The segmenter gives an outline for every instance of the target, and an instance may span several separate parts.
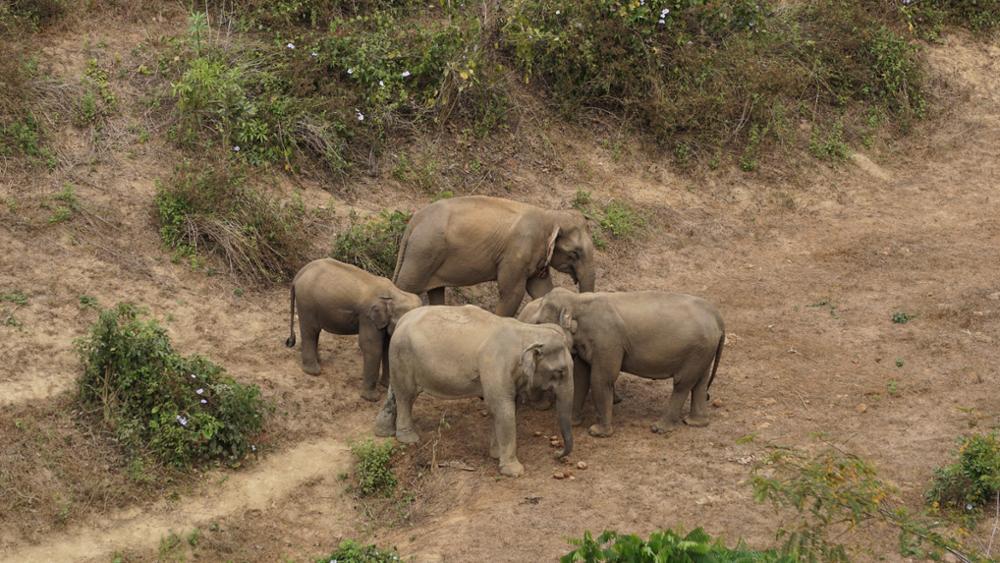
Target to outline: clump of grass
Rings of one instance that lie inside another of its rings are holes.
[[[346,263],[352,264],[376,275],[391,278],[394,272],[400,241],[411,215],[398,210],[390,211],[385,210],[363,222],[353,211],[350,216],[350,226],[335,237],[331,257]]]
[[[900,9],[906,21],[930,38],[936,38],[945,23],[967,28],[982,34],[989,34],[1000,28],[1000,0],[937,0],[933,2],[906,2]]]
[[[392,467],[392,459],[395,452],[395,444],[390,440],[379,442],[368,440],[352,445],[351,450],[356,459],[356,464],[354,477],[359,494],[364,497],[370,497],[374,496],[389,497],[396,491],[397,480]]]
[[[335,551],[326,556],[315,559],[315,563],[329,563],[333,561],[355,563],[395,563],[401,560],[395,549],[389,550],[383,550],[374,545],[363,545],[351,540],[343,540]]]
[[[897,324],[906,324],[915,318],[915,315],[910,314],[904,311],[896,311],[891,315],[891,319],[892,323]]]
[[[625,240],[633,238],[646,224],[645,219],[629,205],[619,200],[612,199],[603,205],[596,203],[589,191],[578,190],[571,203],[573,207],[583,213],[585,217],[598,227],[593,233],[594,245],[600,249],[606,248],[608,238],[615,240]]]
[[[973,513],[994,502],[1000,502],[1000,441],[996,432],[963,437],[959,442],[958,459],[953,463],[935,471],[934,482],[927,494],[927,500],[935,505],[968,513]]]
[[[266,409],[257,386],[240,384],[227,375],[221,367],[200,356],[182,356],[174,350],[165,331],[155,320],[141,320],[139,308],[123,302],[112,309],[103,310],[88,334],[76,343],[84,369],[78,381],[78,402],[84,411],[97,414],[105,427],[110,430],[133,457],[150,453],[166,465],[184,468],[196,463],[215,461],[236,463],[251,452],[253,440],[262,428]]]
[[[604,531],[595,540],[589,531],[584,532],[583,538],[569,540],[576,548],[559,559],[561,563],[592,562],[637,563],[696,561],[731,561],[771,563],[792,563],[799,560],[788,554],[781,554],[777,550],[757,551],[748,549],[741,544],[734,548],[728,548],[719,540],[715,540],[702,529],[698,528],[689,533],[677,532],[671,529],[655,531],[645,540],[634,534],[622,534],[612,531]]]
[[[306,245],[301,242],[306,235],[305,209],[300,201],[284,204],[250,187],[241,168],[224,162],[185,162],[176,168],[172,177],[160,184],[155,201],[161,236],[165,243],[186,256],[204,250],[220,257],[232,272],[252,281],[263,282],[288,279],[305,260]]]

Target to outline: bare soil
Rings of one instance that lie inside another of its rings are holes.
[[[748,464],[771,443],[810,449],[825,441],[869,459],[917,507],[935,469],[949,459],[956,436],[1000,425],[1000,118],[1000,47],[956,33],[927,50],[939,98],[932,116],[901,141],[842,164],[795,162],[760,176],[731,171],[691,177],[631,150],[624,158],[577,130],[551,130],[551,163],[509,160],[502,188],[487,181],[481,190],[548,206],[565,206],[579,188],[591,191],[598,201],[621,197],[643,210],[649,225],[638,237],[599,255],[599,290],[665,289],[700,295],[716,303],[726,319],[729,339],[711,395],[719,400],[707,429],[685,428],[664,437],[648,430],[664,409],[671,384],[622,376],[615,437],[597,440],[580,428],[571,462],[586,461],[573,480],[554,480],[552,472],[563,469],[543,435],[556,433],[554,413],[524,409],[519,416],[519,457],[528,471],[522,479],[501,479],[487,452],[486,421],[477,400],[444,402],[422,397],[415,407],[424,444],[406,451],[399,462],[405,488],[415,493],[413,503],[374,507],[351,496],[339,476],[350,468],[349,442],[368,436],[378,405],[359,400],[360,358],[355,339],[323,335],[321,377],[306,376],[299,368],[297,351],[282,346],[288,328],[288,289],[243,287],[226,275],[210,276],[172,258],[160,243],[151,212],[156,180],[168,176],[178,153],[157,139],[141,144],[135,131],[151,126],[126,79],[113,82],[125,107],[100,135],[68,126],[60,135],[61,166],[52,174],[8,175],[0,181],[0,291],[19,289],[29,296],[26,307],[0,303],[0,320],[12,313],[21,326],[0,326],[1,488],[41,495],[17,511],[0,510],[0,559],[12,561],[109,560],[115,552],[137,561],[190,556],[205,560],[312,560],[349,537],[394,547],[420,561],[549,561],[569,550],[565,539],[608,528],[644,534],[660,527],[702,527],[715,536],[769,546],[782,516],[752,500]],[[265,448],[241,470],[216,469],[151,488],[130,481],[106,436],[86,436],[68,399],[79,367],[73,344],[97,315],[79,302],[85,294],[105,305],[134,300],[164,322],[178,350],[208,356],[241,380],[258,384],[277,406]],[[47,38],[42,67],[70,83],[80,80],[86,45],[102,45],[101,58],[126,60],[133,46],[159,33],[155,23],[137,23],[127,35],[86,21],[79,28]],[[348,191],[328,191],[314,180],[280,181],[274,190],[300,190],[306,203],[345,216],[350,209],[416,208],[430,196],[385,179],[361,179]],[[846,535],[857,559],[896,558],[893,543],[876,531]],[[65,222],[49,223],[53,195],[71,181],[84,209]],[[23,442],[41,437],[78,455],[33,456]],[[450,295],[490,305],[495,291],[488,287]],[[171,531],[183,538],[178,547],[159,549]],[[432,462],[460,461],[474,470],[430,466]],[[903,325],[890,321],[896,311],[914,317]],[[185,539],[195,527],[202,531],[192,546]],[[80,479],[104,484],[95,494]]]

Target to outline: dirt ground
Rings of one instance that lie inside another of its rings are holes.
[[[394,547],[420,561],[550,561],[569,550],[565,539],[609,528],[646,535],[656,528],[702,526],[711,534],[760,546],[770,545],[781,516],[751,498],[749,461],[773,444],[813,448],[823,439],[870,460],[917,507],[935,468],[949,460],[956,436],[1000,423],[1000,49],[958,34],[927,50],[939,97],[936,114],[900,142],[842,164],[792,163],[763,177],[731,171],[694,180],[637,153],[624,158],[571,132],[552,133],[555,172],[512,161],[508,196],[547,206],[564,206],[579,188],[592,191],[596,199],[624,198],[645,211],[648,229],[635,241],[599,255],[598,289],[620,291],[658,288],[700,295],[716,303],[726,319],[729,339],[711,396],[720,400],[706,429],[686,428],[664,437],[648,430],[664,408],[671,384],[622,376],[615,437],[597,440],[578,428],[572,460],[588,463],[572,480],[554,480],[550,444],[534,432],[556,433],[554,412],[519,412],[519,453],[527,475],[503,480],[487,453],[486,421],[477,400],[445,402],[422,397],[415,408],[424,445],[407,452],[401,462],[416,499],[391,526],[374,523],[338,476],[350,468],[349,443],[369,435],[378,406],[358,399],[360,357],[354,338],[322,337],[323,375],[310,378],[298,368],[298,352],[282,346],[288,328],[287,288],[241,288],[227,276],[208,276],[172,259],[159,241],[150,208],[157,180],[167,176],[177,155],[166,145],[136,143],[126,126],[146,124],[138,111],[97,150],[86,132],[65,128],[59,169],[49,176],[0,178],[0,197],[18,203],[0,211],[0,291],[22,289],[30,302],[12,311],[22,327],[0,326],[0,416],[7,437],[30,409],[62,408],[79,369],[73,343],[96,317],[78,298],[91,295],[104,305],[133,299],[163,321],[179,351],[206,355],[241,380],[257,383],[277,406],[270,444],[256,461],[237,471],[210,471],[158,495],[155,490],[100,506],[91,504],[47,520],[45,507],[2,517],[0,559],[7,561],[109,560],[118,552],[135,561],[175,557],[239,561],[312,560],[349,537]],[[429,198],[392,182],[365,180],[350,198],[332,195],[313,181],[298,184],[308,205],[332,207],[343,218],[349,209],[416,208]],[[93,24],[88,32],[53,36],[45,50],[53,73],[78,81],[85,43],[125,55],[152,32],[139,26],[129,35],[112,34]],[[895,540],[862,531],[846,537],[858,560],[896,559]],[[50,224],[45,204],[66,182],[73,182],[85,211],[66,222]],[[200,528],[198,544],[163,552],[160,540],[172,532],[182,535]],[[419,468],[432,455],[437,461],[462,461],[474,470]],[[915,317],[904,325],[890,321],[896,311]],[[123,100],[131,93],[125,80],[115,84]],[[489,304],[492,288],[473,293]]]

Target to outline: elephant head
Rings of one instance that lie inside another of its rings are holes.
[[[578,285],[580,292],[594,292],[596,273],[594,267],[594,248],[593,241],[586,218],[578,211],[549,211],[553,215],[557,233],[554,240],[554,244],[550,243],[550,266],[560,272],[569,274]]]
[[[377,328],[384,330],[390,335],[394,332],[396,324],[402,316],[413,309],[422,305],[420,297],[414,294],[397,290],[397,291],[379,294],[369,307],[368,314],[369,318]]]
[[[533,324],[553,323],[557,324],[571,335],[576,332],[576,324],[574,310],[580,295],[566,289],[557,287],[543,297],[531,301],[524,306],[517,318],[522,322]]]
[[[573,448],[572,426],[573,392],[573,361],[570,351],[571,341],[561,328],[553,325],[534,327],[530,333],[529,344],[521,354],[520,368],[529,392],[553,390],[557,400],[557,412],[564,448],[556,457],[568,456]]]

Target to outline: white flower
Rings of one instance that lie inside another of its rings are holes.
[[[204,393],[204,389],[203,388],[199,388],[196,390],[196,394],[201,395]]]
[[[561,11],[560,10],[556,10],[555,13],[555,15],[560,15],[561,13]]]
[[[201,399],[200,403],[203,404],[207,404],[208,401],[205,399]]]
[[[232,150],[235,152],[239,152],[240,151],[240,147],[238,145],[234,145]],[[195,378],[194,374],[192,374],[192,378]]]
[[[364,114],[357,110],[356,109],[357,120],[360,121],[364,121],[365,118]]]
[[[292,43],[290,42],[285,46],[289,49],[293,50],[295,49],[295,45]]]
[[[665,20],[663,19],[659,19],[658,22],[660,25],[664,25],[665,24]]]
[[[190,377],[193,379],[195,379],[198,377],[193,373],[191,375],[190,373]]]
[[[972,511],[974,507],[970,502],[969,504],[967,504],[965,508],[966,508],[967,511]]]
[[[384,87],[384,81],[380,80],[379,82],[379,86],[382,87]]]
[[[256,447],[255,445],[251,445],[251,450],[255,452],[256,451]]]
[[[309,54],[313,57],[318,57],[318,53],[314,51]]]
[[[353,68],[349,68],[347,71],[348,74],[351,75],[352,75],[354,71]]]
[[[176,418],[180,425],[186,427],[188,422],[188,420],[186,417],[179,415],[178,414]]]
[[[407,70],[401,73],[401,76],[404,78],[411,76],[411,72]]]

